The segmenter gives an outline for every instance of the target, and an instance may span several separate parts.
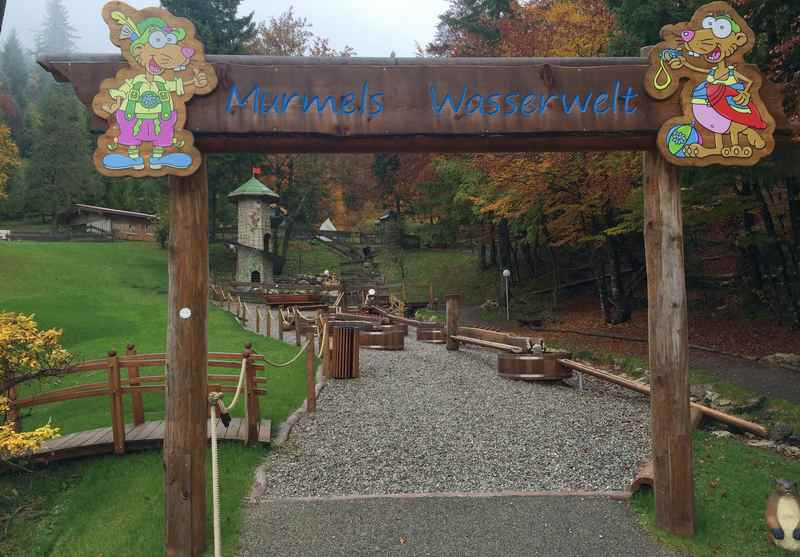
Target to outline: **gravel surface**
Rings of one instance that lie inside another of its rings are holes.
[[[586,377],[583,391],[561,384],[524,383],[502,379],[496,375],[496,352],[470,348],[448,353],[443,346],[415,342],[412,329],[403,352],[361,351],[361,378],[354,380],[334,380],[321,392],[316,415],[303,418],[294,428],[287,444],[271,452],[264,466],[268,483],[263,498],[338,495],[458,491],[543,490],[623,490],[629,485],[639,464],[649,457],[649,406],[645,396]]]

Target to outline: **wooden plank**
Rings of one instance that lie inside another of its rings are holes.
[[[511,345],[495,342],[459,335],[455,335],[451,337],[456,342],[470,344],[483,347],[496,349],[518,354],[524,352],[521,348]]]
[[[206,451],[208,406],[207,390],[208,333],[207,326],[209,270],[208,251],[208,188],[205,158],[196,173],[186,177],[170,176],[168,180],[170,237],[168,252],[169,285],[168,289],[167,380],[164,453],[165,475],[165,545],[167,554],[181,555],[187,553],[187,546],[193,555],[202,552],[206,541]]]
[[[689,536],[694,534],[694,497],[688,369],[688,325],[683,246],[683,226],[680,191],[677,168],[668,164],[655,150],[645,154],[645,172],[644,189],[645,207],[644,224],[648,296],[649,360],[652,387],[651,406],[656,508],[656,524],[672,534]]]
[[[652,148],[659,125],[682,112],[678,95],[658,102],[645,94],[643,84],[648,65],[647,58],[578,58],[434,59],[430,58],[390,59],[333,58],[329,59],[275,58],[252,56],[207,57],[224,77],[213,94],[193,98],[187,126],[195,135],[197,144],[203,152],[238,150],[305,151],[328,150],[338,152],[387,150],[479,151],[483,150],[634,149]],[[39,63],[60,80],[71,80],[80,99],[88,106],[103,79],[114,75],[124,62],[119,55],[57,55],[40,57]],[[789,139],[789,125],[783,111],[780,87],[766,83],[761,92],[784,141]],[[261,107],[269,107],[274,95],[298,93],[285,109],[261,114]],[[95,129],[105,129],[105,122],[95,117],[91,123]],[[447,93],[459,110],[442,100]],[[501,96],[488,99],[495,91]],[[322,99],[315,104],[313,95]]]

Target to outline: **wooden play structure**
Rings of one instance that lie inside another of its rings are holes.
[[[657,525],[678,536],[694,534],[694,495],[687,359],[687,310],[678,165],[708,162],[749,165],[773,149],[778,157],[791,157],[791,129],[783,111],[781,87],[759,78],[756,67],[738,64],[753,84],[739,103],[745,112],[753,102],[768,126],[752,133],[736,127],[729,137],[706,137],[707,145],[719,140],[721,158],[711,159],[693,134],[686,134],[689,87],[679,96],[675,87],[653,96],[648,86],[654,61],[665,62],[660,53],[651,58],[309,58],[245,56],[204,56],[191,23],[154,7],[138,11],[119,2],[110,2],[103,13],[120,54],[42,56],[38,62],[59,81],[72,83],[80,100],[95,110],[91,126],[102,133],[95,162],[100,172],[128,176],[169,175],[169,268],[167,408],[164,439],[165,485],[165,548],[167,555],[200,555],[206,546],[206,451],[208,403],[207,299],[208,287],[208,190],[205,154],[224,152],[471,152],[645,150],[644,209],[649,321],[652,423]],[[178,93],[185,85],[185,99],[169,93],[146,97],[158,106],[145,117],[136,116],[141,92],[119,82],[141,74],[141,49],[132,44],[151,32],[159,17],[174,35],[172,43],[190,45],[163,74]],[[724,2],[713,2],[680,28],[693,33],[668,55],[669,71],[676,71],[704,31],[696,25],[709,10],[734,22],[748,41],[754,40],[736,11]],[[448,296],[447,349],[455,350],[466,341],[458,330],[457,301]],[[173,142],[162,141],[168,129],[148,122],[166,116],[174,107],[177,117]],[[128,111],[149,131],[143,148],[120,153],[118,147],[141,139]],[[724,100],[727,89],[709,89],[706,108],[716,110],[720,91]],[[272,98],[285,92],[289,102],[273,111]],[[668,121],[680,126],[671,136],[663,135]]]

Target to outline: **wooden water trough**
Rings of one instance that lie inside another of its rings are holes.
[[[556,351],[517,354],[502,352],[498,353],[497,369],[500,376],[508,379],[530,381],[558,381],[570,378],[572,374],[571,369],[560,363],[560,359],[570,357],[569,353]]]

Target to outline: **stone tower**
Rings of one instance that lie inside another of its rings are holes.
[[[274,217],[279,216],[278,202],[279,195],[253,177],[227,196],[237,204],[238,239],[236,244],[237,260],[235,281],[242,282],[271,284],[272,280],[272,255],[274,251]]]

